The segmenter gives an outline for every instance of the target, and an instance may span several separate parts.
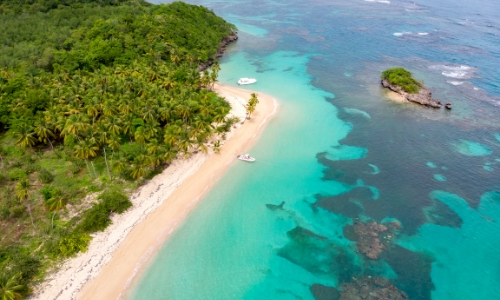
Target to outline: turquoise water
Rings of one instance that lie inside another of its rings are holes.
[[[500,143],[499,101],[500,23],[492,11],[500,11],[499,5],[493,1],[481,0],[482,5],[470,4],[451,5],[450,1],[393,2],[389,4],[363,1],[207,1],[192,2],[205,5],[240,27],[239,41],[229,48],[221,63],[220,82],[234,86],[239,77],[255,77],[259,81],[250,88],[270,94],[280,100],[280,110],[250,153],[259,160],[253,164],[235,164],[199,204],[161,249],[131,293],[129,299],[338,299],[344,285],[366,276],[384,277],[412,299],[500,299],[500,259]],[[378,85],[379,72],[393,66],[404,66],[425,82],[442,102],[453,102],[453,111],[435,110],[392,102],[384,97]],[[359,221],[398,222],[403,226],[377,260],[371,260],[358,251],[352,225]]]

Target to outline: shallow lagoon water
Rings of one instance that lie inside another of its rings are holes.
[[[500,294],[498,285],[500,258],[498,244],[500,217],[500,168],[495,167],[500,150],[498,114],[500,73],[496,67],[500,61],[500,45],[495,41],[500,33],[500,24],[490,12],[499,4],[484,0],[479,4],[450,5],[449,1],[392,2],[386,3],[359,1],[207,1],[190,2],[207,6],[240,26],[240,40],[228,50],[221,62],[220,82],[233,85],[239,77],[255,77],[259,81],[250,88],[270,94],[280,100],[281,108],[251,152],[259,161],[254,164],[235,164],[164,245],[132,292],[130,299],[338,299],[343,284],[365,276],[383,276],[413,299],[493,299]],[[408,68],[431,88],[435,96],[454,105],[452,112],[395,103],[386,99],[378,86],[380,71],[396,65]],[[356,251],[356,242],[348,230],[356,221],[399,222],[403,228],[379,260],[372,261]],[[448,84],[450,80],[464,82],[458,85]]]

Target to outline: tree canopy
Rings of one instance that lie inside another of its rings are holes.
[[[392,85],[399,86],[407,93],[418,93],[422,85],[422,84],[413,78],[412,73],[403,68],[390,68],[382,73],[381,78],[389,81]]]
[[[3,171],[0,177],[0,263],[4,278],[16,277],[22,287],[18,292],[25,296],[29,293],[31,280],[44,276],[41,270],[53,261],[86,249],[92,232],[105,228],[110,222],[109,215],[113,212],[122,212],[131,205],[122,187],[132,187],[160,171],[176,158],[190,157],[196,151],[207,152],[210,145],[216,152],[226,132],[236,120],[226,117],[230,109],[229,104],[212,91],[219,69],[218,65],[201,73],[197,70],[198,66],[214,59],[223,38],[234,33],[236,28],[205,8],[179,2],[163,5],[153,5],[140,0],[129,1],[119,0],[0,0],[0,167]],[[82,199],[92,193],[104,193],[92,207],[85,206]]]

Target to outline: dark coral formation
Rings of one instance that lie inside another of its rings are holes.
[[[399,86],[393,85],[387,80],[383,79],[380,84],[385,88],[387,88],[399,94],[404,97],[407,101],[434,108],[441,108],[442,105],[440,101],[432,98],[432,94],[429,90],[425,88],[420,88],[419,92],[414,94],[412,93],[408,93]],[[451,109],[451,103],[447,103],[449,104]]]
[[[359,237],[357,244],[358,251],[366,255],[370,259],[377,260],[382,252],[388,247],[396,233],[402,226],[397,222],[392,222],[384,224],[379,224],[375,222],[366,223],[358,222],[354,226],[354,232]]]
[[[270,209],[271,210],[283,209],[283,207],[285,203],[285,201],[282,201],[281,204],[277,205],[273,204],[266,204],[266,207]]]
[[[407,295],[391,284],[386,278],[381,277],[373,278],[365,277],[342,285],[342,291],[339,300],[402,300],[409,299]]]

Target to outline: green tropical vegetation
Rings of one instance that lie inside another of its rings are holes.
[[[231,106],[212,91],[220,69],[216,62],[210,70],[199,71],[198,66],[213,61],[222,40],[237,29],[206,8],[178,2],[165,5],[153,5],[140,0],[0,0],[0,271],[0,284],[2,299],[17,299],[29,295],[33,286],[60,260],[86,250],[94,232],[104,230],[111,222],[110,216],[115,213],[122,213],[132,205],[127,197],[134,189],[161,171],[174,160],[191,156],[194,152],[219,151],[220,141],[237,119],[227,117]]]
[[[9,278],[5,277],[0,277],[0,299],[3,300],[11,300],[22,299],[22,295],[17,292],[24,288],[23,287],[22,285],[18,284],[18,282],[21,276],[21,273],[18,273],[13,275],[13,276]]]
[[[389,81],[392,85],[399,86],[407,93],[418,93],[423,86],[421,83],[414,79],[412,73],[403,68],[391,68],[381,73],[381,78]]]

